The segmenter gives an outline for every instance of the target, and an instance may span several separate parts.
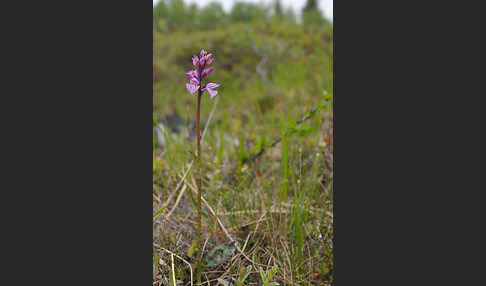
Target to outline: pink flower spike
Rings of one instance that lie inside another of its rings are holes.
[[[212,98],[217,95],[218,92],[213,89],[219,86],[219,84],[213,83],[208,83],[203,89],[201,85],[205,77],[210,74],[215,68],[211,67],[205,68],[213,62],[213,55],[202,49],[200,52],[200,56],[194,55],[192,58],[192,62],[194,66],[194,70],[191,70],[186,73],[186,75],[189,79],[189,83],[185,84],[187,89],[192,95],[197,91],[202,91],[207,90],[211,97]]]

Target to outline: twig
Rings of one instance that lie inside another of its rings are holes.
[[[175,275],[174,264],[174,255],[175,254],[171,253],[171,267],[172,271],[173,285],[176,286],[177,286],[176,283]]]
[[[179,202],[187,187],[188,186],[184,185],[183,186],[179,194],[173,207],[170,211],[165,217],[167,219],[169,219],[170,216],[173,212],[177,206]]]
[[[250,222],[239,225],[234,226],[229,229],[229,230],[240,229],[247,226],[257,223],[258,223],[259,220],[253,220],[255,221],[250,221]],[[218,215],[223,215],[219,213],[218,213]],[[264,219],[262,221],[266,220],[268,219]]]
[[[230,215],[249,214],[260,213],[263,211],[259,210],[242,210],[240,211],[229,212],[221,213],[217,213],[218,216],[226,216]],[[279,209],[278,210],[276,206],[272,206],[269,210],[265,210],[262,212],[269,213],[286,214],[290,212],[291,211]],[[316,209],[311,207],[308,211],[313,214],[315,214],[319,212],[321,212],[324,210]],[[290,208],[294,206],[292,204],[288,204],[282,203],[282,206],[285,207]],[[326,213],[332,217],[332,213],[328,212]]]
[[[191,281],[191,286],[193,285],[193,272],[191,264],[181,257],[171,251],[164,248],[160,246],[155,246],[159,248],[160,248],[160,249],[165,251],[172,255],[173,255],[180,259],[188,265],[189,265],[190,269],[191,273],[190,271],[191,277],[190,275]],[[175,279],[174,280],[175,282]]]
[[[183,183],[185,178],[189,172],[192,166],[194,161],[191,161],[188,168],[184,174],[183,177],[174,190],[174,191],[170,196],[164,203],[161,208],[163,208],[167,206],[170,202],[174,196],[178,189],[182,184]]]
[[[283,247],[284,252],[288,262],[289,267],[291,267],[292,264],[291,263],[289,252],[286,246],[282,241],[281,239],[279,240],[281,244]],[[293,278],[292,271],[290,271],[290,281],[293,281]]]
[[[202,250],[203,254],[206,247],[207,243],[209,239],[208,237],[205,241],[205,242],[203,246]]]
[[[261,216],[257,223],[257,224],[254,231],[253,230],[253,234],[254,232],[255,234],[258,229],[259,225],[263,218],[266,214],[266,212],[264,212]],[[251,233],[249,233],[245,241],[244,245],[242,249],[242,252],[246,249],[247,243],[250,237]]]
[[[262,155],[266,150],[266,149],[275,147],[282,139],[279,135],[274,140],[270,146],[264,147],[266,146],[261,147],[259,151],[258,152],[253,154],[247,159],[243,159],[243,164],[253,161]],[[296,126],[301,124],[307,120],[312,117],[312,115],[316,113],[319,110],[316,108],[314,108],[307,114],[301,119],[296,122]]]

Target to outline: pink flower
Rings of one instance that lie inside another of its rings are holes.
[[[211,68],[204,69],[201,75],[203,76],[201,77],[204,77],[213,71],[214,69],[213,67],[209,67]]]
[[[206,64],[208,65],[212,63],[213,61],[212,54],[209,54],[205,56],[206,60]]]
[[[215,88],[219,86],[219,84],[213,83],[208,83],[202,90],[202,91],[207,90],[209,93],[211,97],[212,98],[217,95],[218,92],[215,90],[212,89]]]
[[[193,65],[196,66],[197,65],[199,61],[198,57],[194,55],[192,59]]]
[[[213,83],[209,83],[203,87],[201,85],[204,78],[211,73],[215,69],[212,67],[207,67],[214,61],[213,57],[211,53],[208,54],[204,49],[202,49],[199,56],[195,55],[192,58],[192,62],[195,68],[195,69],[188,72],[186,74],[190,82],[186,84],[187,90],[192,94],[199,90],[202,92],[207,90],[211,97],[212,98],[217,95],[217,91],[213,89],[219,86],[219,84]]]
[[[186,73],[186,74],[189,78],[190,79],[195,78],[197,79],[198,77],[197,72],[196,70],[192,70]]]
[[[192,94],[193,94],[199,89],[199,85],[196,85],[188,83],[187,85],[186,83],[186,87],[188,91]]]

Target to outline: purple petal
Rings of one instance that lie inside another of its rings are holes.
[[[207,53],[203,48],[200,53],[200,57],[202,57],[202,58],[207,55]]]
[[[190,79],[190,84],[195,85],[199,85],[199,80],[193,77],[193,78]]]
[[[209,93],[211,98],[212,98],[217,95],[218,91],[214,90],[210,88],[207,88],[207,90]]]
[[[197,57],[195,54],[192,58],[193,65],[196,66],[199,61],[198,57]]]
[[[204,69],[201,76],[203,77],[207,75],[213,71],[214,69],[213,67],[209,67],[211,68]]]
[[[206,58],[206,65],[208,65],[212,63],[213,61],[213,59],[212,54],[208,54],[205,58]]]
[[[208,83],[205,88],[206,88],[210,89],[218,87],[221,85],[214,83]]]
[[[198,85],[190,84],[186,84],[186,87],[188,91],[192,94],[193,94],[197,91],[199,87]]]
[[[186,84],[186,89],[192,94],[193,93],[192,90],[192,85],[190,84]]]
[[[192,70],[186,73],[186,75],[190,78],[196,78],[197,80],[197,74],[196,70]]]

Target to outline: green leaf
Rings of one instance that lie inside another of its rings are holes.
[[[159,172],[163,169],[164,165],[164,162],[162,161],[160,161],[156,159],[154,159],[153,162],[153,170],[158,173]]]
[[[231,258],[234,254],[236,250],[235,243],[235,241],[231,241],[229,242],[218,245],[211,250],[205,255],[204,262],[204,266],[207,267],[215,267]]]
[[[319,273],[323,275],[324,276],[328,274],[329,274],[330,270],[324,263],[322,266],[322,267],[317,269]]]
[[[153,213],[153,218],[154,218],[163,212],[164,210],[167,206],[161,208],[160,209]]]
[[[327,102],[323,100],[321,102],[320,100],[317,104],[316,109],[319,111],[325,109],[327,105]]]
[[[260,275],[265,285],[266,285],[268,281],[266,276],[265,273],[261,267],[260,266],[259,271]]]
[[[187,254],[189,258],[193,258],[192,257],[195,252],[196,246],[196,241],[193,241],[191,245],[188,250],[188,253]]]
[[[309,135],[310,134],[315,131],[315,128],[312,128],[308,126],[304,125],[299,125],[296,129],[297,132],[300,137],[305,137]]]
[[[239,286],[243,286],[244,281],[246,280],[250,273],[252,268],[252,265],[248,265],[246,268],[242,267],[240,267],[239,272],[239,277],[236,283]]]
[[[268,270],[268,278],[269,280],[273,280],[273,278],[277,271],[277,268],[275,264],[270,270],[269,272]]]
[[[333,95],[334,94],[325,92],[323,98],[325,99],[323,100],[330,101],[333,99]]]

